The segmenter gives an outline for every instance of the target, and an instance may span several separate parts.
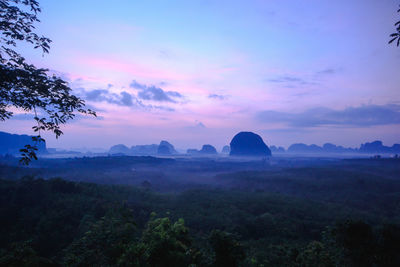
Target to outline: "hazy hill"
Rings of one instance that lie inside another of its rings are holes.
[[[33,145],[35,144],[32,140],[32,136],[24,135],[12,134],[4,132],[0,132],[0,154],[20,154],[19,150],[28,144]],[[38,149],[38,153],[47,153],[46,144],[45,142],[41,142],[37,144]]]
[[[207,145],[203,145],[202,149],[199,152],[199,153],[204,154],[212,154],[216,155],[217,153],[216,148],[211,145],[205,144]]]
[[[382,142],[378,140],[370,143],[368,143],[362,144],[359,150],[360,152],[365,153],[400,153],[400,144],[394,144],[392,147],[384,146]]]
[[[373,141],[375,142],[361,144],[360,148],[348,148],[341,146],[339,146],[329,143],[324,144],[322,147],[314,144],[309,145],[301,143],[292,144],[288,149],[287,152],[294,153],[368,153],[372,154],[387,153],[387,154],[394,153],[400,153],[400,144],[395,144],[390,147],[383,145],[382,141]],[[275,146],[273,152],[276,148]]]
[[[112,154],[123,154],[127,155],[130,154],[130,149],[126,146],[122,144],[117,144],[119,145],[115,145],[110,148],[109,153]]]
[[[167,141],[163,140],[164,141],[161,141],[158,147],[157,153],[161,155],[168,155],[177,154],[179,153],[175,150],[174,146]]]

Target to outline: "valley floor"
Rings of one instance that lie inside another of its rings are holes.
[[[28,168],[19,166],[15,158],[0,158],[0,213],[2,217],[0,224],[0,266],[64,265],[69,266],[190,266],[281,266],[399,266],[400,222],[400,159],[357,159],[275,158],[268,161],[254,160],[248,161],[208,158],[194,158],[176,159],[145,157],[99,157],[67,159],[40,159]]]

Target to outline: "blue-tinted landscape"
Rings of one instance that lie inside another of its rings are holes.
[[[0,0],[0,266],[123,266],[152,267],[338,267],[400,267],[400,39],[399,2],[395,0],[331,1],[224,1],[197,0],[187,1]]]

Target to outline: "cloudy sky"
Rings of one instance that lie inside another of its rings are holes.
[[[80,147],[107,147],[120,143],[128,145],[157,143],[166,139],[179,148],[197,148],[206,143],[214,145],[219,149],[230,141],[234,134],[240,131],[253,131],[261,135],[267,143],[286,147],[295,142],[322,144],[328,142],[349,146],[357,146],[361,143],[381,139],[387,146],[400,141],[400,48],[388,45],[389,36],[394,30],[394,24],[400,17],[396,12],[400,3],[396,0],[295,0],[245,1],[205,0],[183,1],[89,0],[39,0],[42,6],[41,23],[36,29],[53,40],[50,54],[43,57],[39,51],[21,45],[19,51],[34,64],[46,68],[68,80],[75,93],[85,99],[87,105],[98,111],[99,119],[79,117],[64,128],[64,134],[58,141],[51,135],[46,136],[49,147],[73,148]],[[13,119],[0,124],[0,131],[31,134],[32,121],[19,114]]]

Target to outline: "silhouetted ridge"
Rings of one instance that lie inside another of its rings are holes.
[[[168,142],[163,140],[164,141],[161,141],[158,147],[157,153],[161,155],[166,155],[177,154],[177,152],[174,147],[173,145]]]
[[[287,151],[290,153],[368,153],[372,154],[379,153],[400,153],[400,144],[395,144],[390,147],[383,145],[382,141],[376,141],[369,143],[361,144],[360,148],[349,148],[329,143],[325,143],[322,147],[314,144],[309,145],[301,143],[292,144]],[[275,152],[275,146],[274,150],[270,149]]]
[[[185,153],[192,155],[194,155],[199,154],[199,150],[197,149],[187,149],[187,152]]]
[[[109,153],[112,154],[123,154],[127,155],[130,154],[130,149],[126,146],[122,144],[117,144],[119,145],[115,145],[110,148]]]
[[[230,149],[231,147],[230,155],[233,156],[271,156],[271,151],[260,136],[254,133],[250,132],[241,132],[234,136],[234,137],[230,143]]]
[[[323,148],[314,144],[310,145],[308,145],[301,143],[295,143],[297,144],[293,144],[288,148],[288,152],[295,153],[319,153],[323,152]]]
[[[204,154],[215,154],[216,156],[217,152],[216,149],[212,145],[206,144],[207,145],[203,145],[202,149],[199,152],[199,153]]]
[[[360,147],[359,152],[366,153],[400,153],[400,144],[394,144],[392,147],[384,146],[382,142],[378,140],[370,143],[368,143],[362,144]]]
[[[157,154],[159,145],[155,144],[150,144],[152,145],[140,145],[132,146],[130,150],[133,155],[153,155]]]
[[[0,132],[0,154],[20,154],[20,149],[24,148],[24,146],[29,144],[34,146],[34,142],[32,140],[32,136],[24,135],[12,134],[4,132]],[[38,149],[38,153],[47,153],[46,144],[44,141],[43,142],[39,142],[36,144]]]
[[[222,148],[222,149],[221,153],[225,154],[229,154],[230,152],[230,146],[226,145]]]
[[[271,152],[278,153],[284,153],[285,151],[286,150],[282,147],[280,146],[278,147],[273,145],[271,146],[270,147]]]

